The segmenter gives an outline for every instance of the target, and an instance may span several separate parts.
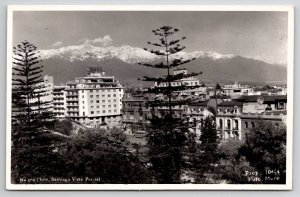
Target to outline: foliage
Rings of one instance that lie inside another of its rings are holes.
[[[66,119],[62,120],[56,120],[54,123],[53,130],[64,135],[70,136],[73,128],[72,122],[70,120]]]
[[[157,183],[179,183],[184,164],[183,152],[186,151],[187,142],[193,141],[189,137],[189,125],[182,119],[174,114],[174,106],[182,106],[186,101],[175,101],[173,96],[176,92],[190,88],[183,84],[176,86],[172,86],[171,83],[175,81],[177,82],[183,79],[201,74],[201,72],[188,74],[183,72],[179,72],[176,74],[171,74],[171,70],[177,67],[188,63],[194,59],[179,57],[178,53],[184,50],[185,46],[181,46],[180,42],[186,39],[186,37],[182,37],[178,39],[173,39],[172,36],[178,32],[178,29],[168,26],[163,26],[153,30],[153,34],[158,37],[158,42],[146,42],[153,47],[151,49],[143,48],[147,51],[159,57],[159,62],[153,63],[140,63],[140,65],[165,70],[167,71],[166,75],[160,77],[146,76],[142,77],[144,81],[156,82],[157,86],[149,89],[148,92],[158,94],[163,96],[163,100],[155,100],[150,102],[151,108],[167,107],[167,110],[156,110],[157,114],[152,110],[151,128],[147,130],[149,132],[147,145],[149,148],[149,156],[152,170]],[[165,87],[160,86],[161,83],[167,83]]]
[[[69,175],[69,177],[83,177],[83,182],[78,183],[96,183],[119,184],[131,184],[150,183],[152,180],[146,168],[139,160],[128,148],[129,143],[123,133],[116,129],[108,131],[96,129],[86,131],[83,133],[69,139],[64,154],[66,158]],[[86,177],[92,178],[90,180],[84,179]],[[95,179],[100,176],[100,180]]]
[[[19,183],[21,178],[31,178],[35,176],[44,177],[50,174],[56,175],[61,173],[61,171],[57,169],[62,169],[62,161],[59,154],[55,150],[54,144],[57,143],[57,138],[49,131],[45,129],[46,123],[52,116],[51,112],[49,110],[50,107],[49,102],[43,101],[42,98],[48,95],[48,91],[44,85],[41,73],[43,72],[42,68],[44,68],[38,64],[41,62],[36,46],[26,41],[14,47],[13,66],[12,112],[12,150],[11,154],[12,162],[11,166],[12,174],[12,182]]]
[[[238,184],[245,184],[254,183],[249,180],[250,176],[246,175],[245,171],[251,172],[255,172],[255,168],[251,167],[249,163],[246,159],[246,158],[240,155],[239,152],[240,147],[243,145],[243,142],[239,140],[235,139],[230,139],[220,144],[218,148],[218,151],[221,157],[221,161],[219,167],[218,165],[218,169],[219,179],[223,180],[225,179],[227,183]]]
[[[245,156],[252,166],[256,168],[261,178],[263,183],[285,183],[286,169],[286,128],[282,126],[274,126],[271,122],[261,121],[246,134],[245,144],[241,147],[239,151],[241,155]],[[266,172],[272,172],[271,174]]]
[[[13,58],[13,76],[12,81],[13,91],[12,95],[13,113],[13,118],[17,119],[20,123],[29,128],[32,129],[40,123],[45,120],[51,118],[51,114],[49,110],[51,107],[49,102],[42,99],[49,94],[47,88],[44,84],[42,78],[43,66],[39,65],[41,61],[39,53],[36,46],[26,41],[25,41],[13,48],[14,55]]]
[[[181,170],[185,166],[185,162],[183,158],[183,153],[187,151],[189,146],[194,142],[192,137],[189,136],[189,131],[186,123],[181,120],[168,115],[161,118],[155,117],[151,120],[152,126],[147,137],[147,145],[149,149],[149,154],[151,166],[153,173],[158,184],[159,183],[165,184],[168,183],[180,183]]]
[[[215,172],[215,166],[219,160],[219,155],[217,150],[218,144],[218,137],[216,129],[214,117],[212,116],[207,116],[203,121],[202,123],[200,139],[200,143],[196,152],[195,155],[194,161],[193,161],[196,172],[196,181],[199,182],[204,183],[202,182],[207,182],[207,175]]]

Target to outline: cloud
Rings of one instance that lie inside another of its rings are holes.
[[[109,35],[105,35],[102,39],[102,37],[100,37],[93,39],[83,39],[79,40],[79,42],[83,42],[84,44],[91,45],[99,45],[106,46],[111,45],[113,41],[111,37]]]
[[[64,43],[62,41],[58,41],[52,44],[53,47],[58,47],[62,45]]]

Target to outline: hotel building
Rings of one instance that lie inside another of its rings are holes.
[[[68,81],[65,89],[66,93],[66,117],[67,117],[91,127],[95,126],[100,125],[116,126],[121,124],[121,119],[122,99],[124,92],[124,87],[112,76],[106,76],[101,67],[90,67],[88,76],[75,78],[75,81]]]

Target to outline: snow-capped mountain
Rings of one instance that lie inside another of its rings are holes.
[[[131,85],[137,85],[144,82],[137,80],[145,76],[161,76],[166,70],[152,68],[139,65],[136,63],[143,62],[155,62],[160,58],[140,48],[128,46],[114,47],[116,46],[98,47],[85,44],[83,45],[62,47],[62,48],[47,50],[41,50],[41,55],[44,60],[43,64],[45,69],[45,74],[53,75],[55,84],[65,83],[67,81],[72,80],[76,77],[81,76],[86,76],[86,71],[89,66],[101,66],[108,75],[113,75],[124,84]],[[171,58],[183,57],[185,59],[195,58],[197,59],[184,65],[188,72],[204,72],[199,77],[200,80],[214,83],[219,82],[237,81],[252,82],[279,81],[286,81],[287,73],[286,66],[271,64],[262,61],[235,55],[224,55],[214,52],[198,51],[189,52],[180,52]]]
[[[68,60],[72,62],[75,60],[80,60],[82,61],[91,58],[97,59],[99,61],[115,58],[119,59],[127,63],[134,64],[140,62],[149,62],[157,60],[159,57],[138,47],[133,47],[126,45],[118,47],[113,46],[105,47],[98,47],[90,45],[85,44],[83,45],[78,45],[63,47],[57,49],[43,50],[40,51],[43,58],[48,59],[54,57],[59,57]],[[223,59],[229,59],[235,56],[233,55],[224,55],[214,52],[195,51],[191,52],[180,52],[174,55],[169,58],[178,58],[182,57],[184,59],[199,58],[203,58],[208,57],[214,60]]]

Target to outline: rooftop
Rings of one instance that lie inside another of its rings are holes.
[[[234,99],[237,101],[244,102],[257,102],[258,98],[263,98],[264,102],[268,102],[283,101],[287,101],[287,95],[252,95],[248,96],[242,96],[238,98]]]

